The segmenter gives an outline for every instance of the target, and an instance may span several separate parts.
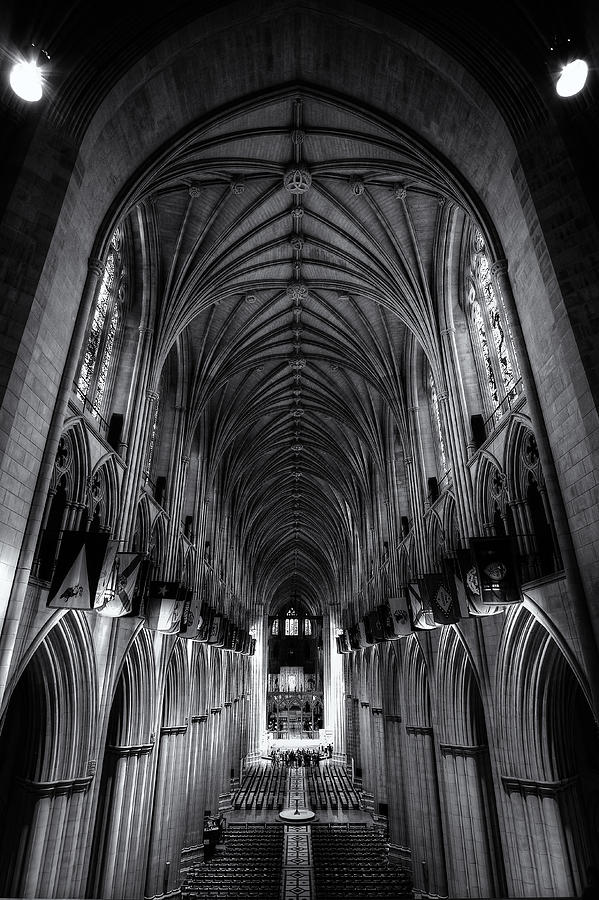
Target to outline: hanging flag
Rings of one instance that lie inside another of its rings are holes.
[[[358,631],[359,647],[364,648],[368,646],[373,642],[368,639],[366,632],[365,624],[363,619],[359,619],[357,625]]]
[[[207,642],[210,635],[212,625],[212,621],[215,611],[204,601],[201,606],[200,616],[201,620],[198,630],[196,639],[201,642]]]
[[[460,621],[460,611],[453,584],[447,580],[444,573],[425,573],[420,579],[421,589],[421,596],[426,598],[425,603],[431,610],[434,622],[440,625],[454,624]]]
[[[105,534],[71,531],[64,531],[54,574],[48,596],[47,605],[54,608],[91,609],[94,601],[108,546],[109,536]]]
[[[476,557],[470,548],[457,550],[457,560],[454,564],[454,578],[458,591],[458,596],[465,599],[469,615],[480,617],[499,614],[505,611],[505,604],[499,601],[502,596],[494,591],[481,590],[481,584]],[[520,597],[519,590],[516,596]]]
[[[153,581],[150,585],[149,593],[146,603],[145,616],[147,625],[150,629],[166,633],[177,634],[180,630],[183,607],[183,601],[180,597],[180,584],[176,582]]]
[[[412,633],[413,630],[408,607],[408,590],[406,588],[401,590],[401,596],[388,598],[387,603],[383,606],[384,612],[384,620],[386,637],[391,640],[406,636]]]
[[[222,641],[224,633],[225,621],[225,617],[215,611],[211,621],[210,632],[208,638],[208,643],[217,646],[222,646]]]
[[[378,643],[382,642],[386,639],[383,614],[384,614],[384,607],[378,605],[376,608],[367,613],[364,617],[365,626],[370,643]]]
[[[99,577],[93,604],[94,610],[101,604],[104,593],[108,591],[113,591],[114,587],[114,583],[113,579],[115,562],[119,544],[118,540],[109,539],[107,545]]]
[[[120,617],[139,614],[139,600],[138,581],[144,560],[146,554],[138,552],[122,552],[114,554],[110,577],[103,585],[101,577],[96,594],[94,609],[99,615],[109,617]]]
[[[210,623],[210,633],[208,636],[208,644],[218,644],[220,640],[221,629],[223,617],[215,610]]]
[[[374,636],[372,627],[372,623],[370,617],[370,613],[366,613],[363,617],[363,629],[365,637],[366,643],[368,645],[374,644]]]
[[[224,642],[223,647],[226,650],[231,651],[235,650],[237,627],[234,623],[229,620],[227,622]]]
[[[349,653],[350,651],[349,639],[347,630],[344,630],[338,637],[338,644],[340,648],[340,653]]]
[[[359,631],[357,622],[348,628],[349,635],[350,647],[352,650],[356,650],[360,649],[360,640]]]
[[[190,588],[185,588],[181,591],[183,604],[181,619],[180,637],[191,640],[200,640],[199,634],[203,623],[201,611],[201,601],[197,592]]]
[[[467,618],[471,613],[471,606],[468,589],[466,585],[464,576],[458,555],[461,551],[457,551],[457,555],[443,557],[442,562],[442,567],[447,581],[453,585],[453,591],[457,601],[461,618]]]
[[[247,633],[245,629],[241,628],[237,628],[236,634],[235,645],[235,652],[241,653],[243,651],[245,636]]]
[[[512,605],[521,601],[521,595],[518,568],[513,540],[507,536],[496,537],[470,538],[470,547],[476,566],[481,600],[488,604]]]
[[[422,589],[420,580],[408,583],[408,595],[414,627],[419,630],[429,630],[437,627],[430,607],[427,602],[427,598],[422,596]]]

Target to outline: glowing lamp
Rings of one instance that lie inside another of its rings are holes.
[[[562,97],[569,97],[575,95],[584,87],[588,73],[588,64],[582,59],[578,58],[566,64],[563,68],[556,84],[556,90],[558,95]]]
[[[33,60],[29,62],[23,61],[15,63],[10,73],[10,84],[14,92],[23,99],[29,102],[35,102],[42,98],[42,79],[41,70]]]

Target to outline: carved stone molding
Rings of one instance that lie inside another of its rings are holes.
[[[488,749],[486,745],[477,745],[473,746],[457,745],[441,743],[440,748],[441,753],[445,756],[449,755],[456,756],[468,756],[475,757],[484,754]]]
[[[103,274],[104,266],[102,260],[91,256],[88,260],[88,271],[89,273],[99,277]]]
[[[406,729],[407,733],[414,734],[433,735],[433,730],[431,726],[416,726],[406,725]]]
[[[161,727],[160,732],[161,736],[165,735],[180,734],[184,734],[187,730],[188,726],[186,723],[185,725],[175,726],[167,726]]]
[[[121,757],[127,757],[143,755],[151,752],[154,745],[152,742],[147,744],[123,746],[117,745],[112,745],[107,747],[107,753]]]
[[[18,778],[17,779],[24,789],[30,793],[34,794],[38,797],[52,797],[86,791],[92,782],[92,776],[65,780],[60,780],[49,782],[35,782],[28,779]]]
[[[284,186],[287,191],[294,195],[301,195],[307,192],[311,186],[312,181],[312,177],[308,169],[304,166],[295,166],[286,171],[284,177]]]
[[[554,797],[558,794],[572,787],[578,780],[578,776],[574,776],[569,778],[553,782],[546,782],[517,778],[506,776],[501,776],[504,787],[508,793],[519,793],[523,795],[533,795],[541,797]]]

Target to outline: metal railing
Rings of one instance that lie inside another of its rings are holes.
[[[502,420],[509,412],[522,395],[523,389],[522,378],[520,377],[512,386],[506,395],[496,406],[490,415],[484,422],[484,429],[486,437],[489,437]]]

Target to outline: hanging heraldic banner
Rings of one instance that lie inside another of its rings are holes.
[[[510,605],[520,602],[521,596],[518,572],[518,567],[512,539],[508,537],[490,537],[488,538],[470,538],[470,548],[476,565],[480,595],[483,602]]]
[[[199,633],[201,629],[203,621],[201,613],[201,601],[199,595],[190,588],[184,588],[182,592],[183,606],[181,618],[180,637],[192,640],[200,640]]]
[[[145,615],[147,626],[152,630],[173,634],[179,634],[183,609],[183,601],[180,597],[180,586],[179,582],[152,581],[150,586],[146,602]]]
[[[140,600],[138,586],[140,573],[143,567],[145,553],[136,552],[119,552],[112,553],[110,544],[114,544],[116,549],[117,541],[109,543],[105,562],[96,593],[94,608],[95,612],[100,615],[114,618],[135,615],[139,613]],[[110,570],[107,567],[107,562],[111,562]]]
[[[358,625],[359,624],[355,623],[349,627],[349,634],[350,646],[351,650],[356,650],[360,649],[360,637],[359,632]]]
[[[341,653],[350,653],[349,639],[347,630],[345,630],[337,637],[338,651]]]
[[[411,634],[413,630],[408,607],[407,587],[400,597],[390,597],[382,608],[384,611],[385,634],[387,639],[394,640]]]
[[[431,608],[428,604],[426,593],[423,597],[423,589],[420,581],[409,582],[407,586],[408,595],[414,627],[419,630],[430,630],[438,626],[434,619]]]
[[[226,632],[228,621],[229,621],[227,617],[216,612],[212,619],[210,634],[207,642],[217,647],[223,647],[225,643]]]
[[[447,565],[453,565],[455,584],[462,601],[466,603],[470,616],[486,616],[503,612],[506,606],[520,602],[521,596],[516,558],[511,538],[470,538],[470,548],[457,550],[457,562],[448,558]]]
[[[62,537],[55,572],[48,595],[47,606],[55,608],[83,609],[90,610],[93,606],[108,547],[109,538],[108,534],[71,531],[64,531]]]
[[[200,613],[201,621],[198,628],[196,640],[203,642],[208,642],[211,631],[213,615],[215,611],[204,601],[202,604]]]
[[[460,621],[461,616],[454,584],[446,578],[445,574],[439,573],[425,573],[419,578],[425,603],[431,610],[434,622],[439,625],[455,624]]]
[[[369,643],[379,643],[385,641],[386,637],[385,633],[383,613],[383,607],[377,607],[364,615],[364,620],[367,636]]]

